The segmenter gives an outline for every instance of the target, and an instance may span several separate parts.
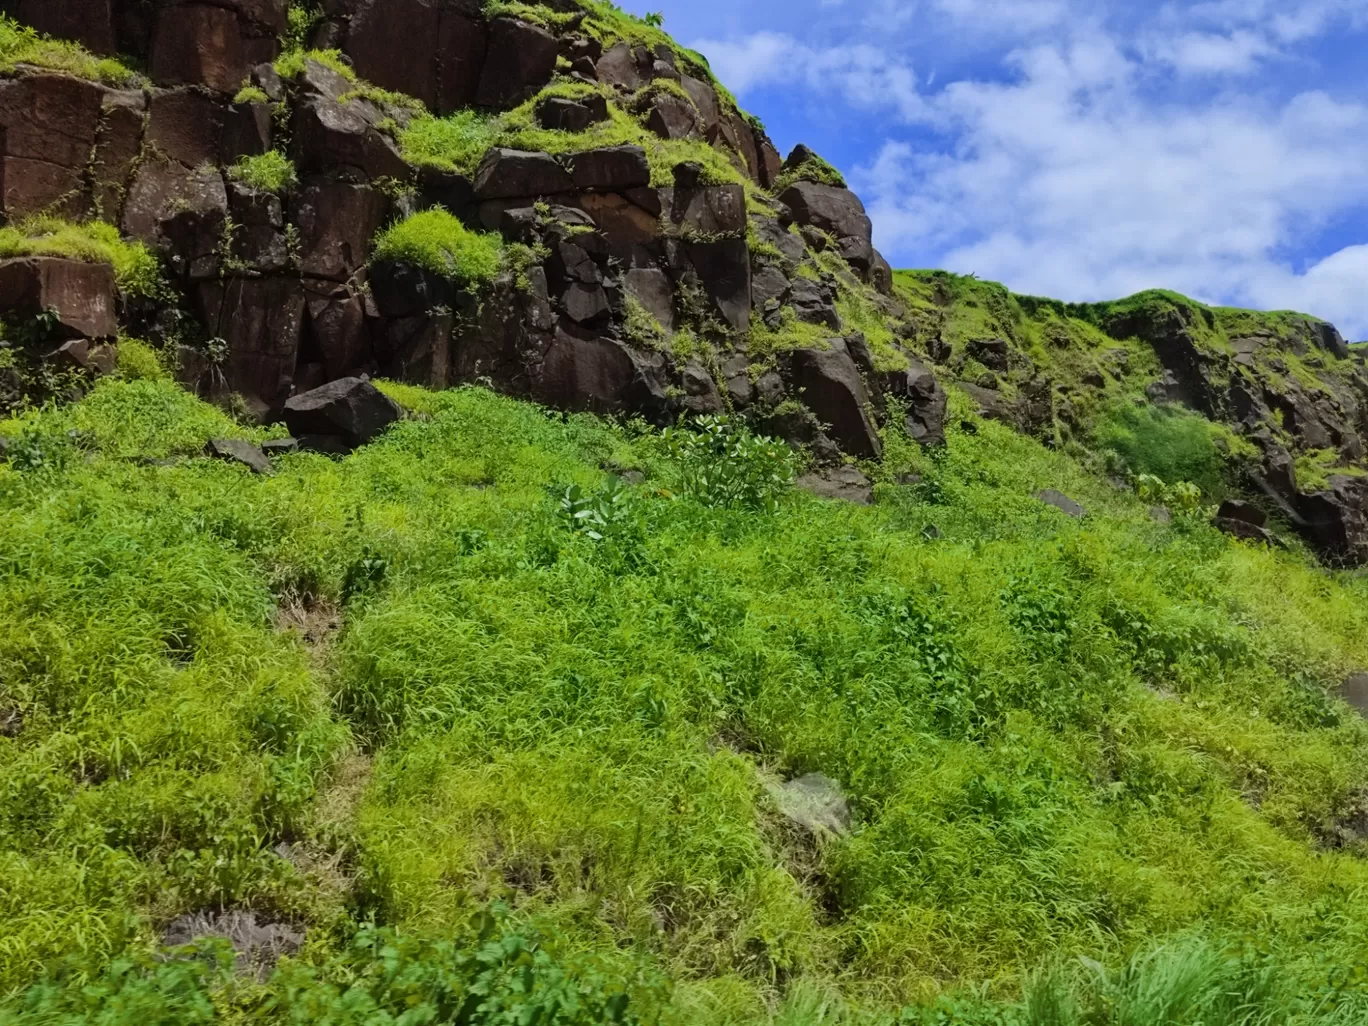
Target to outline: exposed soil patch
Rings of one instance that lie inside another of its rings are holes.
[[[325,655],[343,623],[343,615],[340,608],[327,600],[311,598],[289,597],[282,600],[276,609],[275,628],[282,633],[295,633],[315,654]]]
[[[163,944],[169,947],[183,946],[205,938],[227,940],[237,955],[236,966],[238,973],[254,975],[263,981],[280,958],[298,952],[305,941],[305,929],[287,924],[267,921],[261,914],[249,909],[225,912],[202,911],[180,917],[169,924],[162,936]]]

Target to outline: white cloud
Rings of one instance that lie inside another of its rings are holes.
[[[925,108],[917,89],[916,73],[910,65],[871,44],[858,44],[813,48],[786,34],[759,32],[734,41],[699,40],[689,45],[707,55],[715,75],[741,95],[763,85],[803,86],[825,94],[836,93],[852,106],[869,109],[890,109],[903,120],[915,120],[926,115]]]
[[[1003,281],[1016,290],[1075,300],[1112,298],[1150,287],[1170,287],[1210,301],[1295,308],[1336,319],[1347,334],[1368,338],[1368,90],[1318,67],[1314,41],[1368,26],[1368,0],[1220,0],[1153,7],[1054,0],[846,0],[841,12],[857,8],[863,17],[845,19],[853,34],[821,47],[789,34],[763,33],[729,44],[699,43],[739,91],[774,84],[839,98],[852,109],[884,111],[878,135],[886,141],[865,166],[847,175],[869,205],[879,244],[896,264],[945,267]],[[1364,233],[1335,254],[1314,250],[1327,227],[1342,227],[1357,214]],[[1293,67],[1300,82],[1328,81],[1336,93],[1286,85],[1275,72]],[[935,78],[912,76],[913,57],[939,68]],[[954,47],[965,26],[978,26],[973,42]],[[997,40],[991,61],[983,57],[984,38]],[[1003,26],[1013,33],[1013,50],[1003,49]]]

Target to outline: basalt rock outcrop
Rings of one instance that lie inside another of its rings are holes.
[[[231,396],[261,419],[300,417],[294,399],[339,381],[374,375],[437,387],[475,380],[561,408],[640,414],[662,422],[689,413],[743,411],[821,453],[877,457],[885,391],[896,392],[918,439],[940,441],[945,398],[930,373],[901,381],[910,357],[889,345],[875,362],[852,357],[853,334],[838,311],[842,295],[865,293],[896,310],[862,202],[850,190],[804,176],[815,155],[801,147],[785,165],[760,126],[734,107],[697,59],[671,45],[611,37],[571,0],[546,5],[552,17],[485,16],[482,4],[457,0],[328,0],[308,30],[308,44],[333,53],[282,55],[288,0],[0,0],[0,12],[101,55],[130,54],[144,71],[116,86],[23,66],[0,82],[0,212],[12,224],[38,214],[107,222],[159,255],[170,287],[160,307],[118,295],[108,266],[56,258],[0,263],[0,303],[11,320],[56,309],[60,339],[107,339],[124,330],[175,349],[183,383],[210,396]],[[477,232],[498,233],[517,256],[494,281],[464,282],[429,265],[375,257],[377,233],[421,211],[439,206]],[[555,154],[494,144],[466,171],[408,158],[402,134],[415,120],[469,109],[495,116],[529,102],[537,125],[567,139]],[[273,151],[291,164],[294,179],[276,191],[249,184],[234,166]],[[640,143],[592,145],[592,129],[616,117],[639,125]],[[819,329],[790,343],[787,325]],[[757,347],[753,329],[778,342]]]

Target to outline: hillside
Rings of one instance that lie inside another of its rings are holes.
[[[1363,889],[1368,883],[1368,465],[1368,367],[1333,326],[1308,314],[1220,309],[1162,290],[1100,304],[1066,304],[941,271],[893,271],[873,246],[870,219],[837,170],[802,145],[784,159],[697,54],[609,3],[452,0],[0,0],[0,1026],[755,1024],[1037,1026],[1351,1026],[1368,1020]]]

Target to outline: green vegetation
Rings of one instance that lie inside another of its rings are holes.
[[[1347,672],[1368,664],[1365,582],[1227,539],[1190,516],[1157,525],[1141,502],[953,399],[947,449],[929,456],[892,432],[873,508],[823,502],[788,490],[789,456],[721,421],[695,436],[557,415],[479,390],[389,389],[416,414],[352,457],[284,456],[272,478],[199,457],[206,438],[251,434],[161,377],[152,363],[137,380],[105,380],[82,402],[0,424],[15,445],[0,472],[0,987],[12,1022],[506,1022],[541,1007],[545,1022],[1122,1024],[1351,1023],[1365,1015],[1362,800],[1368,789],[1368,726],[1330,693]],[[156,961],[158,930],[178,914],[223,906],[309,927],[307,946],[262,983],[229,980],[222,956]],[[785,823],[763,781],[825,772],[851,796],[851,834],[819,844]],[[1091,515],[1075,522],[1031,497],[1048,486],[1077,497]],[[646,484],[626,487],[601,468],[641,470]],[[454,1020],[449,1010],[478,992],[485,1009]],[[1230,994],[1262,1018],[1236,1015]]]
[[[298,184],[296,169],[292,160],[278,151],[272,150],[256,156],[244,156],[227,169],[227,175],[254,190],[279,193],[292,189]]]
[[[805,181],[844,188],[847,184],[840,172],[825,160],[816,154],[812,154],[795,167],[789,168],[782,172],[774,184],[774,190],[777,195],[796,182]]]
[[[376,239],[372,260],[406,262],[447,278],[461,286],[477,286],[494,280],[502,266],[503,241],[497,234],[472,232],[447,211],[437,208],[412,215],[382,231]]]
[[[237,104],[258,103],[270,103],[270,97],[258,87],[250,85],[246,85],[235,94],[233,102]]]
[[[138,80],[136,73],[115,59],[95,57],[77,43],[46,37],[4,15],[0,15],[0,73],[11,74],[21,65],[29,65],[115,86],[134,85]]]
[[[141,243],[123,240],[115,226],[99,221],[77,224],[49,216],[34,216],[11,226],[0,227],[0,259],[25,256],[52,256],[92,263],[107,263],[113,267],[117,286],[130,296],[157,297],[164,294],[166,287],[160,263],[155,255]]]
[[[1238,441],[1232,433],[1200,416],[1177,407],[1126,404],[1116,406],[1107,411],[1096,432],[1099,445],[1117,455],[1128,470],[1135,474],[1151,475],[1170,485],[1186,481],[1198,485],[1206,495],[1219,498],[1224,496],[1233,482],[1228,480],[1230,447],[1249,448],[1249,443]]]
[[[703,181],[712,184],[740,183],[747,180],[722,153],[704,143],[690,140],[661,140],[615,103],[610,104],[610,118],[579,134],[540,128],[535,113],[539,103],[549,97],[579,99],[598,91],[595,87],[579,82],[557,82],[512,111],[491,116],[470,109],[446,117],[420,116],[400,135],[404,158],[417,165],[429,165],[473,175],[484,155],[493,147],[546,152],[557,155],[615,145],[638,145],[645,149],[655,186],[672,186],[674,166],[690,160],[704,166]]]

